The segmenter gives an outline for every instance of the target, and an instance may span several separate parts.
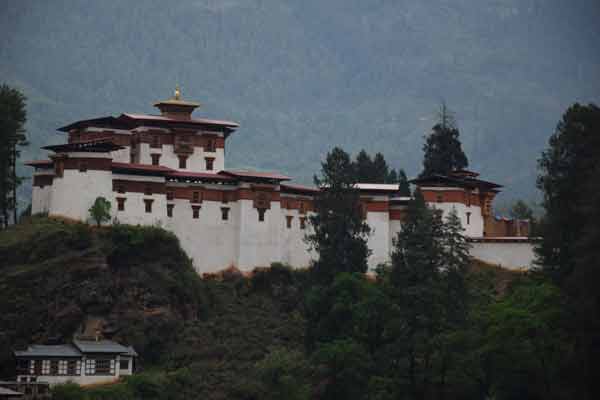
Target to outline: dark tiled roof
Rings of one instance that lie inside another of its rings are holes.
[[[224,181],[233,181],[234,179],[232,177],[218,173],[196,172],[177,171],[173,171],[168,174],[168,178],[181,179],[186,179],[184,178],[194,179]]]
[[[276,173],[268,172],[246,171],[225,170],[218,173],[241,179],[248,178],[250,179],[265,180],[286,181],[291,179],[290,177]]]
[[[44,167],[48,168],[52,167],[53,163],[53,161],[51,160],[33,160],[31,161],[25,162],[24,165],[35,167],[44,168]]]
[[[31,345],[25,350],[20,351],[18,350],[14,351],[14,355],[17,357],[43,357],[41,356],[50,357],[81,357],[81,352],[76,348],[69,344],[64,345]]]
[[[123,146],[117,145],[109,140],[103,139],[105,140],[87,141],[63,144],[59,145],[53,145],[42,147],[44,149],[53,151],[57,153],[62,152],[109,152],[125,148]]]
[[[438,174],[433,174],[428,176],[418,178],[408,181],[410,183],[422,186],[426,185],[441,186],[476,188],[483,190],[493,190],[501,188],[502,185],[466,176],[450,176]]]
[[[116,172],[121,172],[134,174],[153,175],[163,176],[176,171],[172,169],[164,166],[157,165],[139,164],[130,163],[112,162],[112,170]]]

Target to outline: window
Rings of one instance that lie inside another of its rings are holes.
[[[466,224],[468,225],[470,224],[470,220],[471,212],[467,212],[466,215]]]
[[[151,147],[154,148],[160,148],[161,146],[160,141],[160,137],[157,135],[153,135],[151,139]]]
[[[67,365],[67,374],[70,375],[80,375],[80,361],[76,360],[68,360]]]
[[[130,163],[135,163],[136,161],[136,155],[134,151],[131,151],[130,154]]]
[[[258,221],[260,222],[264,222],[265,213],[266,209],[264,208],[259,208],[258,210],[257,208],[258,214]]]
[[[194,219],[198,219],[199,217],[200,206],[192,206],[193,213],[193,217]]]
[[[42,363],[42,369],[41,371],[42,375],[48,375],[50,372],[50,360],[43,360]]]
[[[300,217],[300,229],[305,229],[306,225],[306,217]]]
[[[290,215],[286,216],[286,225],[288,229],[291,229],[292,225],[293,216],[288,216]]]
[[[151,213],[152,211],[152,204],[154,200],[152,199],[144,199],[145,208],[145,212],[147,213]]]
[[[92,359],[88,359],[86,360],[85,369],[85,374],[87,375],[91,375],[95,374],[95,361],[97,360]]]
[[[178,156],[179,160],[179,168],[182,169],[186,169],[187,160],[187,156],[180,156],[182,155]]]
[[[171,190],[170,190],[166,192],[166,199],[169,200],[173,200],[174,198],[174,192]]]
[[[120,360],[119,366],[120,370],[128,370],[129,368],[129,360]]]
[[[42,374],[43,364],[42,360],[34,360],[33,363],[33,374],[37,375],[41,375]]]
[[[228,220],[229,208],[227,207],[221,207],[222,216],[222,220],[224,221]]]
[[[144,192],[145,195],[152,195],[152,189],[151,185],[145,185]]]
[[[208,157],[205,158],[206,166],[206,170],[213,170],[214,164],[214,158]]]
[[[174,204],[167,204],[167,215],[170,219],[173,215],[173,212]]]
[[[58,366],[58,374],[61,375],[67,375],[67,360],[60,360]]]
[[[114,375],[114,360],[108,359],[97,359],[91,361],[95,361],[95,370],[94,374],[97,375]]]
[[[304,201],[300,201],[299,204],[299,213],[301,214],[305,214],[306,212],[306,203]]]
[[[88,168],[88,166],[87,161],[83,161],[83,160],[79,162],[79,172],[86,172]]]
[[[215,152],[215,140],[213,139],[208,139],[204,150],[206,152]]]
[[[192,194],[192,202],[195,203],[199,203],[200,201],[200,192],[196,191],[195,190]]]
[[[20,359],[17,360],[16,369],[18,374],[29,374],[30,366],[30,360]]]
[[[159,161],[161,156],[160,154],[151,154],[152,164],[152,165],[157,166],[159,165]]]
[[[118,197],[116,198],[117,202],[117,210],[120,211],[124,211],[125,209],[125,204],[126,198],[120,197]]]

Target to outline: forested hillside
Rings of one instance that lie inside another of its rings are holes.
[[[595,0],[583,0],[576,2],[529,0],[392,1],[332,0],[184,0],[175,2],[110,0],[98,2],[53,1],[4,1],[0,6],[0,80],[22,89],[28,98],[28,130],[31,144],[21,159],[42,156],[39,146],[64,140],[54,129],[74,120],[123,112],[154,112],[150,103],[170,96],[176,83],[182,86],[184,97],[204,103],[198,115],[236,120],[242,128],[230,138],[227,166],[278,170],[308,182],[326,151],[336,144],[354,153],[362,147],[371,153],[382,151],[393,168],[404,168],[411,177],[421,170],[423,135],[433,126],[436,108],[443,99],[454,112],[472,168],[507,186],[507,197],[534,198],[535,160],[565,107],[574,102],[598,101],[600,90],[600,53],[598,49],[600,4]],[[27,184],[21,188],[24,203],[30,194]]]

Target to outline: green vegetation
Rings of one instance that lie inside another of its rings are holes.
[[[110,202],[103,197],[97,197],[94,202],[92,206],[90,207],[89,212],[91,217],[95,222],[98,227],[100,227],[102,223],[110,220],[110,212],[111,206]]]
[[[3,84],[0,87],[0,227],[7,227],[10,220],[9,216],[12,212],[12,222],[16,224],[18,212],[17,189],[24,179],[17,175],[17,161],[20,154],[19,148],[28,144],[25,135],[26,112],[25,97],[20,91],[7,85]]]

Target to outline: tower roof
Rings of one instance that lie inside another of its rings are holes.
[[[154,106],[158,108],[163,116],[167,116],[173,118],[190,119],[193,111],[201,105],[197,102],[186,101],[182,99],[181,95],[181,91],[178,85],[174,92],[174,96],[169,99],[161,101],[154,103]]]

